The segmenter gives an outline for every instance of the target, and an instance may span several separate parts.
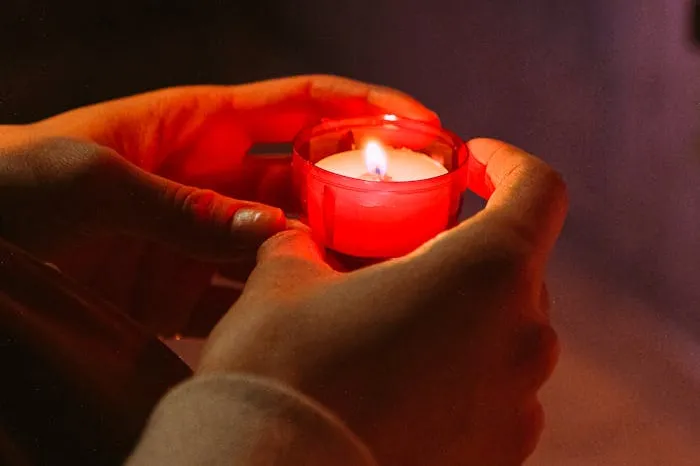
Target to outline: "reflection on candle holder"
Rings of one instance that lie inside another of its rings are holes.
[[[292,164],[296,191],[301,202],[302,219],[309,225],[316,239],[340,258],[357,258],[363,263],[404,255],[456,223],[461,206],[461,195],[467,186],[467,166],[469,151],[462,140],[450,132],[429,124],[386,115],[374,117],[322,122],[301,132],[295,139]]]

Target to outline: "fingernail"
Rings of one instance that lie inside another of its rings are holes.
[[[267,206],[260,206],[253,208],[243,208],[238,210],[234,215],[232,221],[231,228],[234,233],[244,233],[255,237],[266,238],[275,234],[285,229],[287,221],[281,209]]]

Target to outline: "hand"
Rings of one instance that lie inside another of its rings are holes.
[[[245,156],[252,144],[290,141],[302,127],[324,117],[354,116],[389,112],[418,119],[438,121],[435,115],[412,99],[394,90],[329,76],[303,76],[238,86],[202,86],[167,89],[81,108],[30,125],[0,127],[0,213],[3,235],[93,289],[159,333],[174,333],[188,322],[190,310],[210,283],[217,262],[246,260],[264,239],[286,227],[282,210],[268,206],[284,207],[290,186],[288,158]]]
[[[222,371],[245,372],[283,380],[327,405],[370,445],[382,465],[471,464],[495,466],[520,464],[533,450],[544,421],[536,393],[553,369],[558,353],[556,336],[549,323],[543,278],[547,259],[563,223],[567,202],[562,179],[543,162],[513,147],[491,140],[475,140],[469,144],[477,163],[472,168],[471,188],[490,198],[484,210],[405,257],[346,274],[332,271],[307,233],[300,229],[283,232],[268,240],[259,250],[258,263],[240,299],[212,332],[202,356],[198,374]]]

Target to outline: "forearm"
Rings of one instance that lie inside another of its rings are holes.
[[[196,464],[250,466],[372,466],[376,464],[367,449],[342,423],[320,406],[289,388],[264,379],[237,375],[215,375],[193,379],[176,388],[162,400],[155,410],[139,444],[128,462],[127,466],[156,465],[192,465]]]

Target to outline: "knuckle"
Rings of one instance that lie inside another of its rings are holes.
[[[335,74],[329,73],[321,73],[317,74],[312,74],[307,76],[309,82],[315,87],[320,87],[331,86],[335,84],[340,84],[355,83],[356,81],[346,77]]]
[[[281,275],[284,276],[291,275],[299,279],[305,277],[309,279],[333,275],[331,267],[323,260],[323,253],[317,244],[304,232],[292,230],[286,230],[275,235],[263,243],[258,250],[256,271],[270,277]],[[289,281],[288,277],[279,283]]]
[[[165,183],[163,186],[164,196],[168,202],[166,205],[171,205],[175,207],[174,212],[185,214],[186,219],[189,213],[196,217],[206,217],[210,215],[215,208],[217,195],[213,190],[201,189],[177,183]]]
[[[547,192],[549,192],[551,197],[555,202],[560,203],[568,204],[568,189],[565,181],[561,173],[551,167],[543,162],[539,162],[542,166],[540,170],[540,183],[545,187]]]
[[[543,284],[541,288],[539,305],[536,314],[544,318],[546,322],[549,322],[549,318],[550,312],[552,305],[552,301],[547,285]]]
[[[174,204],[184,213],[192,212],[196,215],[207,216],[214,208],[216,194],[212,190],[199,189],[189,186],[176,184],[172,184],[169,188]]]
[[[315,98],[318,94],[322,94],[328,90],[338,85],[342,80],[340,77],[328,74],[315,74],[311,75],[308,75],[304,81],[305,87],[305,92],[309,98]]]
[[[224,240],[229,238],[229,232],[224,226],[229,222],[232,215],[231,208],[222,206],[219,195],[214,191],[206,189],[200,189],[195,187],[168,182],[164,186],[164,200],[162,204],[173,207],[161,211],[162,219],[185,227],[181,229],[193,235],[202,236],[201,241],[212,240]],[[206,227],[213,225],[221,226],[221,228],[212,229]],[[212,236],[215,232],[219,233],[219,237]]]
[[[288,229],[280,232],[271,237],[267,242],[271,244],[274,243],[291,243],[302,240],[308,238],[308,233],[301,230],[295,229]]]
[[[125,189],[121,184],[129,170],[128,165],[116,152],[97,144],[63,137],[45,137],[12,150],[13,176],[25,185],[32,188],[30,194],[23,199],[25,209],[31,204],[31,210],[44,213],[44,221],[52,223],[58,230],[62,228],[67,231],[88,230],[106,225],[105,220],[114,216],[115,209],[119,208],[119,199]]]
[[[328,96],[347,97],[353,97],[367,99],[370,92],[376,87],[369,84],[346,77],[330,74],[316,74],[307,76],[304,81],[305,85],[305,92],[307,96],[312,99],[321,98]]]
[[[538,390],[550,377],[558,360],[560,350],[559,339],[553,328],[549,325],[536,323],[528,326],[521,330],[516,344],[514,361],[517,371],[523,375],[525,381],[523,389],[526,393]]]
[[[527,276],[531,265],[533,248],[531,242],[522,237],[518,232],[511,228],[500,228],[496,226],[493,234],[489,234],[489,247],[482,250],[483,254],[481,261],[482,265],[486,270],[490,270],[494,273],[510,281],[517,280]]]
[[[545,423],[545,414],[541,404],[536,396],[530,394],[514,399],[500,399],[500,409],[490,422],[494,424],[493,430],[485,431],[489,442],[501,447],[492,451],[487,464],[510,465],[522,465],[534,451],[541,437]]]
[[[489,229],[470,236],[472,247],[465,249],[459,245],[446,242],[436,245],[434,255],[439,258],[430,265],[437,270],[436,277],[451,276],[450,285],[456,280],[460,286],[472,290],[476,288],[481,293],[488,291],[497,294],[505,299],[509,296],[515,297],[528,292],[531,285],[532,270],[536,265],[533,258],[531,245],[523,240],[515,233],[506,229],[497,229],[493,230]],[[438,250],[442,246],[445,250]]]
[[[285,230],[272,236],[263,243],[259,249],[258,255],[267,257],[277,250],[277,249],[286,244],[293,243],[301,233],[301,232],[294,230]]]
[[[62,137],[49,137],[36,142],[29,148],[28,152],[43,156],[44,155],[50,154],[54,160],[59,160],[64,159],[89,162],[97,161],[102,158],[109,156],[109,149],[103,147],[96,144]]]
[[[315,82],[342,80],[347,79],[340,76],[334,74],[318,73],[316,74],[307,75],[307,77],[310,81]]]
[[[526,460],[535,450],[545,426],[545,415],[544,410],[540,402],[535,398],[527,404],[521,412],[518,424],[519,431],[518,436],[520,441],[517,450],[517,465]]]
[[[27,163],[37,179],[48,184],[65,183],[71,188],[97,187],[103,186],[117,176],[124,173],[127,165],[124,160],[114,151],[108,148],[97,144],[67,138],[51,137],[39,141],[27,148]]]
[[[528,159],[526,170],[533,175],[531,177],[532,183],[537,185],[538,189],[543,195],[542,199],[550,211],[559,211],[564,212],[568,209],[569,199],[568,189],[562,174],[543,161],[536,158],[532,157]]]
[[[569,201],[567,187],[561,174],[543,161],[533,157],[529,157],[520,163],[518,170],[523,172],[523,177],[532,189],[532,207],[533,215],[541,221],[535,222],[513,222],[512,228],[517,231],[523,240],[537,244],[540,240],[543,230],[551,222],[557,219],[563,219],[568,209]]]
[[[318,247],[311,240],[308,233],[295,229],[291,229],[277,233],[264,242],[260,247],[258,251],[258,260],[268,260],[274,257],[293,257],[302,258],[311,253],[315,257],[319,255]]]

